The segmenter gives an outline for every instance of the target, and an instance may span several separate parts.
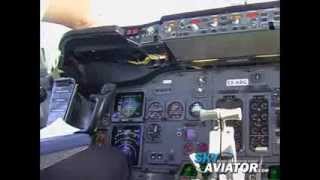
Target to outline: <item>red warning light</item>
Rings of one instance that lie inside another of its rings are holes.
[[[192,19],[191,22],[193,24],[199,24],[200,22],[200,20],[198,19]]]
[[[138,34],[139,30],[138,28],[131,28],[127,30],[126,34],[129,35],[134,35]]]
[[[136,34],[140,31],[139,30],[138,28],[134,28],[133,30],[132,28],[132,34]]]
[[[250,12],[246,14],[247,17],[253,19],[257,17],[257,12]]]
[[[193,153],[195,149],[194,148],[193,144],[189,143],[188,143],[184,145],[184,152],[185,154],[189,154]]]
[[[202,143],[198,145],[198,151],[203,152],[207,152],[208,150],[208,145],[206,143]]]

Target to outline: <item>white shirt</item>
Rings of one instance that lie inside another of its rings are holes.
[[[52,68],[56,67],[58,63],[58,58],[60,53],[59,48],[59,44],[61,39],[65,33],[71,30],[71,29],[62,25],[57,24],[53,23],[43,22],[41,20],[40,25],[40,48],[43,48],[44,52],[45,60],[45,62],[41,62],[47,67],[48,73],[51,73]]]

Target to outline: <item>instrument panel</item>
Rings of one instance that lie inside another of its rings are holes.
[[[161,26],[160,33],[162,39],[182,38],[185,37],[213,34],[229,33],[236,32],[248,31],[270,29],[279,29],[280,25],[280,12],[279,8],[270,8],[268,9],[255,10],[249,11],[239,12],[220,14],[215,14],[213,15],[196,17],[165,21]]]
[[[197,103],[206,109],[219,108],[231,108],[242,107],[243,121],[231,121],[226,125],[235,127],[235,137],[238,159],[251,159],[256,160],[262,158],[266,167],[279,163],[280,130],[279,125],[280,120],[279,73],[279,64],[216,68],[208,70],[190,70],[169,72],[159,75],[144,85],[119,88],[115,100],[115,108],[112,117],[124,113],[113,120],[111,129],[130,129],[134,125],[136,133],[141,135],[141,139],[136,135],[123,141],[117,141],[117,138],[124,135],[114,130],[110,137],[117,147],[131,158],[135,159],[133,165],[135,173],[164,173],[177,172],[182,164],[189,162],[188,154],[195,152],[208,152],[209,133],[213,124],[209,122],[202,122],[190,111]],[[129,144],[133,151],[141,154],[128,153],[125,147]]]
[[[258,4],[257,5],[237,6],[201,11],[194,13],[186,13],[161,17],[160,21],[138,26],[131,26],[123,27],[125,35],[128,39],[137,43],[143,46],[146,45],[160,43],[167,40],[208,35],[253,31],[266,30],[271,30],[280,29],[280,9],[279,4],[276,0],[275,2],[270,2]]]
[[[238,160],[262,160],[262,167],[271,169],[280,165],[280,79],[279,75],[280,65],[274,62],[269,64],[223,67],[213,67],[209,69],[191,70],[183,70],[168,72],[159,75],[143,85],[119,88],[115,100],[111,130],[109,135],[113,142],[120,142],[116,146],[127,155],[133,168],[132,179],[136,180],[157,179],[174,179],[174,175],[180,172],[184,172],[186,167],[190,165],[189,154],[196,152],[207,152],[209,147],[209,133],[216,122],[203,122],[190,110],[195,106],[200,106],[205,109],[222,108],[230,109],[240,107],[242,111],[242,121],[228,121],[226,126],[233,126],[235,131],[234,135]],[[253,5],[239,6],[166,16],[162,17],[160,21],[138,26],[124,27],[126,38],[140,45],[150,53],[161,51],[165,44],[174,54],[177,61],[182,61],[215,57],[231,58],[277,52],[276,35],[280,28],[280,9],[278,1]],[[116,141],[119,136],[114,129],[129,128],[136,127],[136,138],[125,138],[131,141]],[[258,46],[257,41],[263,42],[266,46]],[[247,179],[254,179],[255,175],[251,173]],[[131,149],[129,154],[127,149],[128,143]],[[268,179],[265,173],[262,179]],[[227,48],[231,44],[236,44]]]

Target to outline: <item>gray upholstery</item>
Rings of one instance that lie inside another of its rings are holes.
[[[65,150],[44,155],[40,156],[40,170],[42,170],[49,167],[53,165],[78,153],[88,148],[88,146],[81,146],[83,147],[78,147],[71,149]]]
[[[93,146],[70,157],[50,167],[40,171],[40,179],[43,180],[128,180],[130,174],[128,164],[126,159],[124,155],[116,149],[108,145],[106,145],[101,147]]]
[[[56,137],[51,138],[43,139],[40,140],[40,155],[43,155],[52,153],[65,150],[88,145],[91,143],[91,137],[87,134],[80,133],[76,133],[76,134],[69,135]]]

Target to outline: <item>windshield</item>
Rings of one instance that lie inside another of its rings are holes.
[[[179,13],[190,12],[238,5],[258,3],[273,1],[275,0],[200,0],[160,0],[156,1],[144,0],[135,1],[119,0],[112,1],[98,0],[81,0],[76,4],[71,0],[42,0],[42,15],[45,14],[45,15],[41,24],[41,47],[44,53],[45,60],[42,60],[50,74],[57,65],[59,53],[58,45],[64,33],[72,29],[80,29],[89,27],[93,27],[113,25],[124,26],[141,25],[160,20],[163,16],[176,14]]]

